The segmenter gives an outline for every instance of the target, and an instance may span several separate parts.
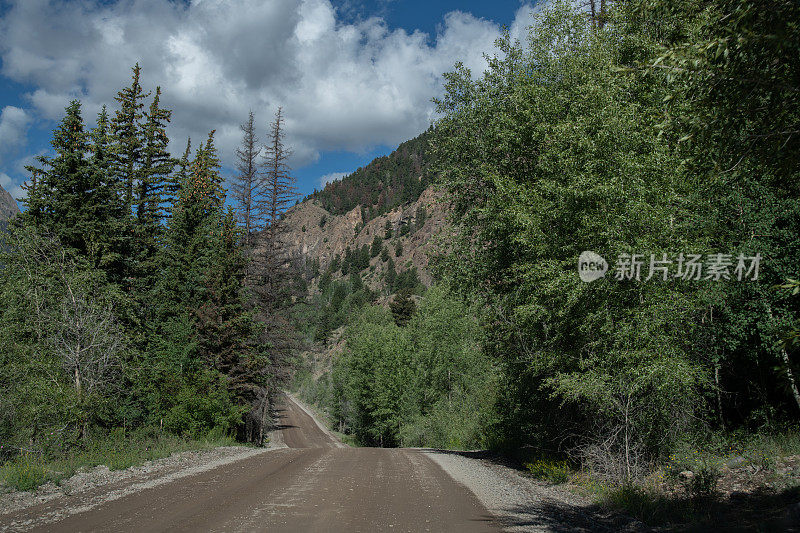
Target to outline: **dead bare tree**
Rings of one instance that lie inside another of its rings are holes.
[[[280,106],[270,127],[268,143],[264,146],[264,153],[262,183],[264,193],[261,207],[266,214],[266,227],[261,240],[256,263],[261,273],[261,289],[264,293],[264,297],[273,305],[281,300],[281,293],[290,285],[288,281],[290,274],[290,259],[287,254],[281,222],[283,214],[299,196],[295,184],[296,180],[290,173],[288,162],[291,152],[284,144],[284,118]]]
[[[55,351],[59,354],[64,370],[71,379],[78,405],[82,407],[86,399],[112,385],[118,361],[124,347],[124,335],[121,328],[116,321],[110,306],[95,303],[84,290],[74,286],[70,279],[65,279],[65,292],[59,310],[56,314],[57,320],[56,327],[51,336],[50,341]],[[88,422],[88,413],[85,413],[79,425],[79,438],[84,436]]]
[[[285,133],[283,129],[284,119],[281,106],[276,113],[275,118],[270,127],[269,141],[265,148],[263,166],[265,170],[264,179],[265,197],[266,203],[265,208],[267,212],[269,229],[272,233],[277,227],[280,217],[285,211],[299,197],[295,184],[295,178],[290,175],[288,163],[288,159],[292,152],[284,146]]]

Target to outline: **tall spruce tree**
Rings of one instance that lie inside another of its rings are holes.
[[[160,107],[161,88],[157,86],[155,96],[148,110],[145,114],[146,121],[143,128],[143,147],[142,151],[143,159],[139,189],[137,211],[137,217],[140,224],[156,226],[166,217],[164,196],[168,191],[169,178],[177,162],[170,154],[168,150],[169,139],[166,132],[166,127],[171,118],[171,111]]]
[[[40,158],[41,167],[28,167],[37,178],[36,186],[28,188],[29,194],[24,201],[26,209],[21,223],[33,225],[43,232],[53,235],[64,245],[75,250],[98,267],[112,260],[109,255],[112,251],[112,237],[108,234],[114,230],[108,223],[118,214],[114,211],[115,191],[107,176],[107,149],[106,136],[107,118],[104,111],[100,114],[98,126],[91,135],[85,131],[80,102],[74,99],[66,109],[66,115],[54,132],[52,143],[56,156]]]
[[[110,281],[117,283],[121,282],[125,271],[125,255],[129,239],[125,234],[126,222],[129,215],[125,210],[121,195],[121,183],[111,169],[112,161],[110,127],[106,106],[102,107],[97,119],[97,126],[91,131],[90,162],[93,175],[91,182],[94,188],[93,201],[87,208],[91,211],[90,215],[94,220],[100,230],[91,237],[90,256],[95,258],[93,264],[106,272]]]
[[[135,186],[142,178],[142,166],[144,145],[142,124],[144,101],[150,93],[145,93],[140,83],[140,67],[138,63],[132,68],[132,84],[119,92],[115,98],[120,106],[111,122],[111,129],[114,140],[114,162],[113,169],[124,185],[123,195],[125,204],[128,210],[132,210],[134,199]]]

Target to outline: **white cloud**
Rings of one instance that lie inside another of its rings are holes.
[[[0,20],[0,56],[3,76],[35,88],[26,96],[38,116],[59,121],[69,100],[78,96],[84,103],[84,114],[89,123],[102,104],[114,107],[113,94],[129,82],[131,65],[141,63],[144,85],[151,89],[160,83],[164,93],[162,103],[173,110],[171,133],[174,153],[182,152],[187,136],[193,136],[195,147],[211,129],[217,129],[217,142],[223,162],[230,163],[241,136],[238,127],[254,109],[262,138],[276,108],[282,104],[286,118],[287,143],[294,148],[294,167],[310,163],[324,150],[362,151],[376,145],[394,145],[415,135],[428,127],[434,112],[430,99],[441,92],[442,74],[460,59],[478,75],[486,65],[482,53],[491,51],[500,31],[496,24],[459,11],[447,13],[436,36],[389,28],[381,17],[348,24],[340,22],[330,0],[196,0],[188,4],[166,0],[127,0],[109,4],[96,1],[68,2],[64,0],[16,0]],[[519,34],[529,19],[530,8],[522,6],[512,26]]]
[[[345,176],[349,174],[348,172],[334,172],[321,176],[318,181],[319,188],[324,188],[327,184],[341,179]]]
[[[28,126],[32,119],[25,110],[12,106],[5,106],[0,113],[0,152],[5,151],[9,148],[19,146],[24,144]]]

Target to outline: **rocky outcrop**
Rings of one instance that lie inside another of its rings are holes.
[[[324,209],[313,199],[308,199],[290,209],[284,219],[285,240],[290,254],[303,262],[318,261],[320,273],[324,272],[336,256],[343,258],[347,247],[354,251],[364,245],[371,246],[376,235],[384,239],[388,220],[392,235],[382,243],[386,246],[398,273],[416,266],[421,281],[426,285],[431,284],[430,257],[442,251],[444,245],[438,237],[447,226],[447,210],[441,194],[430,187],[416,200],[363,223],[361,205],[340,216],[333,215]],[[379,255],[370,259],[369,268],[361,272],[364,282],[373,289],[379,289],[388,264]],[[425,220],[420,226],[418,217],[424,210]],[[405,235],[401,235],[403,226],[411,228]],[[396,255],[398,248],[402,253]]]
[[[0,187],[0,227],[6,227],[7,221],[20,212],[16,202],[12,197],[8,191]]]

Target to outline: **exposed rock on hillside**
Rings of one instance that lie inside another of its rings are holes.
[[[364,225],[361,205],[340,216],[333,215],[321,207],[316,200],[308,199],[289,210],[284,218],[286,238],[291,255],[308,264],[318,261],[320,273],[324,272],[336,257],[343,258],[348,247],[353,250],[366,246],[371,247],[376,235],[383,239],[382,247],[386,247],[398,273],[416,267],[421,282],[429,286],[431,282],[431,274],[429,266],[429,255],[436,252],[442,245],[437,237],[446,226],[446,206],[441,200],[441,194],[429,186],[416,201],[408,203],[370,220]],[[388,263],[379,255],[370,258],[369,267],[361,272],[364,282],[373,290],[381,290]],[[387,220],[391,236],[387,238]],[[334,276],[342,274],[334,272]]]
[[[20,212],[16,202],[12,197],[8,191],[0,187],[0,226],[5,227],[7,221]]]

